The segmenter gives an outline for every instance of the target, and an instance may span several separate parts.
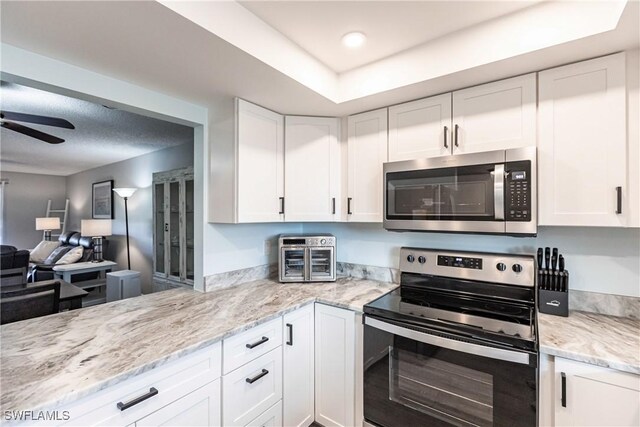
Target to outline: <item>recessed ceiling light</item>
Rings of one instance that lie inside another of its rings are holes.
[[[365,43],[366,39],[366,35],[361,32],[351,32],[346,34],[342,38],[342,43],[347,47],[351,48],[355,48],[359,47]]]

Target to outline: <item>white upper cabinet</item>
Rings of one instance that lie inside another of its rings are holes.
[[[392,161],[409,160],[451,154],[451,93],[432,97],[389,107],[388,160]]]
[[[539,225],[586,226],[625,226],[627,207],[626,166],[627,162],[626,123],[625,53],[613,55],[539,72],[539,142],[538,146],[539,184]]]
[[[534,73],[453,92],[453,154],[469,153],[532,146],[536,146],[536,75]]]
[[[387,160],[387,108],[348,117],[348,193],[346,201],[347,205],[347,220],[351,222],[382,222],[383,194],[383,165]]]
[[[554,410],[555,426],[640,426],[640,377],[636,375],[560,358],[555,358],[555,393]]]
[[[339,218],[339,206],[340,200],[339,190],[341,177],[340,168],[340,156],[338,140],[338,119],[332,118],[294,116],[287,116],[285,122],[285,213],[286,221],[333,221]]]
[[[281,212],[281,199],[284,195],[284,147],[283,116],[242,100],[238,100],[237,107],[238,173],[238,222],[244,223],[251,222],[276,222],[284,220],[284,216]]]

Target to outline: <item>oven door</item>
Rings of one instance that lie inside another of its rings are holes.
[[[438,426],[536,426],[536,408],[537,355],[526,352],[489,346],[422,328],[407,328],[397,323],[366,316],[364,331],[364,414],[367,423],[385,427]]]
[[[306,280],[307,276],[306,272],[307,258],[307,254],[306,247],[302,246],[290,246],[288,247],[282,247],[280,255],[280,281],[285,282],[302,282]]]
[[[336,279],[335,272],[335,255],[333,247],[310,247],[308,250],[308,277],[309,281],[333,281]]]

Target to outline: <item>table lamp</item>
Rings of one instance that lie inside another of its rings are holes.
[[[127,202],[128,198],[132,196],[137,190],[137,188],[114,188],[113,190],[116,194],[124,199],[125,215],[126,238],[127,252],[128,270],[131,270],[130,258],[129,239],[128,216],[128,209]]]
[[[81,235],[84,236],[90,237],[94,240],[93,252],[94,262],[103,262],[103,257],[102,247],[103,245],[103,237],[112,235],[112,220],[97,219],[99,220],[90,219],[92,220],[81,220]]]
[[[40,231],[44,231],[44,241],[51,241],[51,230],[60,230],[60,217],[43,217],[35,219],[36,226],[36,230]]]

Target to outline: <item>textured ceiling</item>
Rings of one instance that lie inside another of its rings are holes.
[[[56,145],[48,144],[2,127],[0,135],[0,169],[6,171],[60,175],[64,176],[138,156],[154,151],[187,143],[193,140],[193,132],[192,128],[155,119],[124,111],[109,109],[104,106],[85,101],[3,81],[0,85],[0,105],[2,110],[63,118],[71,122],[77,129],[71,130],[27,123],[22,124],[52,135],[65,139],[64,143]]]

